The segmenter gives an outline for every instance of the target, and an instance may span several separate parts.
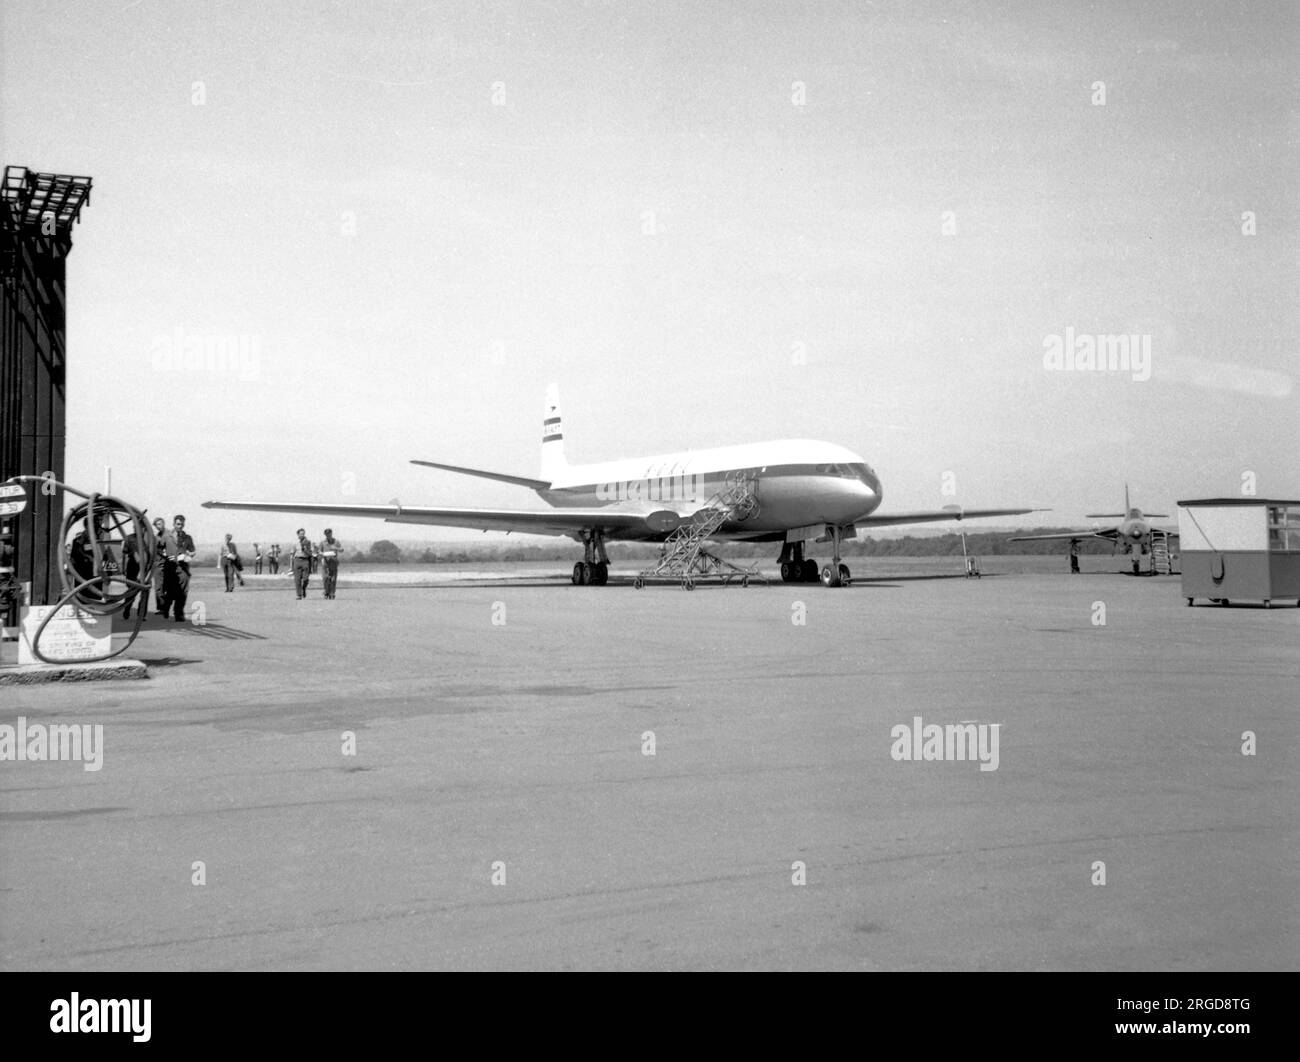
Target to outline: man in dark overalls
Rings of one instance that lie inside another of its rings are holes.
[[[139,536],[132,532],[126,536],[123,545],[123,557],[125,577],[130,581],[139,581],[141,573],[141,552]],[[133,607],[137,607],[142,620],[147,617],[150,591],[147,584],[145,590],[129,592],[125,600],[123,619],[130,619]],[[161,565],[159,561],[155,560],[155,573]],[[155,520],[155,526],[161,525],[161,520]]]
[[[242,562],[231,533],[227,533],[222,550],[221,564],[226,584],[226,592],[233,592],[236,578],[241,586],[245,585],[242,575]]]
[[[169,614],[167,594],[166,558],[175,553],[175,543],[166,528],[165,520],[160,516],[153,520],[156,548],[153,576],[154,597],[156,604],[156,615],[165,619]]]
[[[343,550],[341,543],[333,537],[332,530],[327,528],[324,532],[325,538],[320,544],[318,549],[321,560],[324,585],[324,597],[328,599],[334,599],[336,595],[336,590],[338,566],[338,559]]]
[[[190,575],[190,566],[196,551],[192,537],[185,530],[185,516],[178,515],[174,518],[171,539],[174,551],[165,564],[167,592],[168,598],[167,604],[174,614],[174,620],[184,622]]]
[[[292,554],[292,563],[297,599],[301,600],[306,598],[311,571],[314,552],[312,546],[305,533],[305,529],[300,528],[297,532],[297,541]]]

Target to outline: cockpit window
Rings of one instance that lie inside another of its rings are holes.
[[[865,463],[837,464],[822,464],[815,466],[816,474],[858,480],[868,484],[873,473]]]

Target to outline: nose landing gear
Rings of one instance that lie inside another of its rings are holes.
[[[850,569],[840,562],[835,569],[828,565],[822,569],[821,578],[823,585],[830,587],[847,587],[851,585],[851,576]]]

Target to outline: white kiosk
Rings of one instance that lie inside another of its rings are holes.
[[[1234,601],[1260,601],[1269,608],[1274,600],[1295,598],[1300,608],[1300,501],[1250,498],[1216,498],[1178,501],[1183,593],[1190,607],[1196,598],[1205,598],[1222,606]]]

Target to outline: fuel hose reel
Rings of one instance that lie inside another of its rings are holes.
[[[65,660],[47,656],[40,650],[40,639],[47,625],[69,603],[90,615],[109,618],[124,611],[137,597],[152,591],[152,576],[157,557],[157,539],[143,511],[112,495],[84,492],[44,476],[18,476],[6,481],[10,484],[38,483],[55,487],[85,500],[72,507],[63,520],[60,543],[62,595],[33,632],[31,646],[34,657],[49,664],[82,663],[107,660],[126,650],[136,639],[144,619],[145,607],[139,608],[125,643],[116,650],[96,656]]]

